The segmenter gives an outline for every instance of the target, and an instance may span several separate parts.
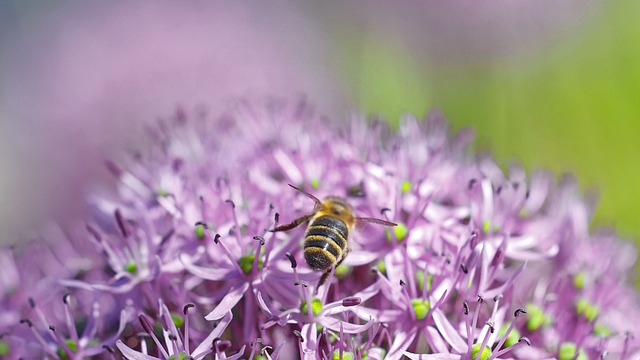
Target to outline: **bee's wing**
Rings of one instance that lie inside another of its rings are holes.
[[[372,223],[386,226],[390,226],[392,227],[397,226],[397,224],[392,222],[380,219],[367,217],[357,217],[355,218],[356,224],[359,228],[363,226],[368,223]]]

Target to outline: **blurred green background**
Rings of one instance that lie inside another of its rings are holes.
[[[424,66],[412,56],[411,49],[365,37],[353,41],[364,41],[349,62],[349,73],[356,74],[359,80],[353,89],[359,103],[369,114],[381,114],[394,119],[406,112],[425,114],[425,103],[442,109],[455,128],[470,127],[476,131],[476,150],[491,152],[503,166],[515,161],[522,163],[529,171],[544,168],[557,173],[570,172],[576,175],[583,189],[596,191],[600,196],[593,226],[613,226],[622,237],[640,244],[640,223],[637,219],[640,200],[640,48],[638,41],[640,37],[640,2],[609,2],[572,36],[550,44],[542,51],[525,59],[508,59],[487,61],[483,63]],[[344,47],[354,49],[359,47],[347,43]]]
[[[355,74],[358,79],[352,89],[360,106],[371,114],[380,114],[394,120],[406,112],[422,114],[431,106],[440,108],[456,129],[468,126],[476,131],[475,150],[491,152],[502,166],[516,161],[524,165],[529,172],[536,169],[548,169],[559,175],[568,171],[576,175],[584,191],[594,191],[600,196],[592,227],[614,227],[623,238],[640,244],[640,223],[637,219],[640,200],[640,48],[638,41],[640,37],[640,2],[608,2],[573,35],[548,44],[544,50],[523,59],[503,59],[451,65],[438,63],[425,66],[424,58],[418,61],[407,45],[388,41],[380,42],[378,38],[357,37],[350,40],[361,44],[345,43],[345,49],[358,49],[348,57],[347,74]],[[636,265],[636,284],[640,286],[640,266]]]

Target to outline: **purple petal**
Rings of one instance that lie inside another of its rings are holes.
[[[244,282],[241,286],[232,289],[222,300],[215,309],[208,314],[205,318],[206,320],[213,321],[221,319],[224,316],[240,301],[249,287],[249,283]]]
[[[465,353],[467,349],[467,345],[460,335],[451,324],[444,313],[440,309],[436,309],[432,314],[435,324],[445,340],[449,343],[454,350],[459,353]]]
[[[408,332],[406,331],[398,331],[390,348],[386,358],[394,359],[399,357],[408,347],[413,341],[417,334],[415,327]]]
[[[231,312],[227,312],[220,322],[198,346],[192,353],[195,358],[200,354],[211,349],[212,343],[215,338],[221,337],[221,336],[231,321],[233,317]]]
[[[404,351],[406,352],[402,353],[407,357],[412,360],[459,360],[461,357],[461,355],[453,354],[440,353],[434,354],[416,354]]]
[[[218,281],[229,279],[235,276],[235,269],[231,267],[227,268],[219,267],[220,268],[209,267],[207,268],[194,265],[191,260],[186,254],[181,254],[180,259],[186,270],[195,275],[199,277],[207,280]]]
[[[126,345],[120,340],[116,341],[116,346],[125,357],[126,358],[130,360],[157,360],[160,358],[153,357],[134,350],[130,348]]]

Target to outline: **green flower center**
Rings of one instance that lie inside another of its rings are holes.
[[[72,353],[76,353],[77,351],[77,343],[70,339],[66,339],[65,342],[66,346],[70,349]],[[62,359],[67,359],[69,358],[67,353],[62,347],[58,347],[57,351],[56,352],[58,356]]]
[[[9,346],[5,341],[1,340],[0,341],[0,356],[5,356],[9,354]]]
[[[393,229],[394,234],[397,241],[400,242],[405,238],[408,232],[408,229],[405,224],[399,222]],[[388,228],[385,230],[388,241],[392,241],[392,237],[391,232]]]
[[[354,353],[346,351],[342,351],[342,356],[340,356],[340,349],[335,349],[332,355],[332,360],[353,360],[356,358],[355,357]]]
[[[492,354],[491,349],[487,346],[486,345],[483,349],[479,359],[482,360],[487,360]],[[480,350],[481,344],[473,344],[471,348],[471,360],[475,360],[477,357],[478,353]]]
[[[195,226],[194,231],[195,234],[198,239],[203,239],[205,236],[205,227],[201,224],[199,224]]]
[[[253,264],[255,259],[255,255],[244,255],[246,256],[242,256],[239,260],[239,265],[245,274],[250,274],[253,269]],[[263,261],[260,257],[258,260],[258,270],[262,270],[263,265]]]
[[[176,355],[173,355],[168,359],[173,360],[182,360],[186,358],[187,358],[188,354],[184,353],[185,352],[181,352],[177,354],[177,358]]]
[[[416,282],[417,280],[419,290],[421,291],[424,289],[425,277],[424,272],[422,271],[417,271],[416,274]],[[427,291],[431,290],[431,286],[433,281],[433,277],[431,274],[427,274]]]
[[[536,330],[543,326],[547,326],[551,324],[551,318],[545,314],[543,310],[536,305],[530,304],[526,306],[527,316],[528,314],[527,321],[527,328],[532,331]]]
[[[517,343],[521,336],[520,332],[514,327],[509,334],[503,345],[503,348],[505,348]],[[510,325],[510,323],[506,323],[501,326],[499,334],[502,337],[504,337]]]
[[[412,186],[412,184],[408,181],[404,181],[401,186],[401,191],[404,193],[409,192],[411,190]]]
[[[136,274],[138,270],[137,264],[133,261],[131,261],[125,265],[125,271],[131,274]]]
[[[581,299],[576,302],[575,307],[577,314],[582,316],[589,321],[593,321],[596,317],[598,315],[598,311],[597,307],[593,305],[586,300],[585,299]]]
[[[177,328],[179,328],[184,325],[184,320],[180,314],[173,312],[171,312],[171,317],[174,324]]]
[[[427,316],[428,313],[430,309],[430,304],[428,300],[426,299],[415,298],[417,299],[412,299],[411,303],[413,308],[414,313],[417,320],[424,320]]]
[[[321,311],[323,306],[321,300],[317,298],[313,298],[311,304],[311,309],[314,316],[318,316],[319,315]],[[307,314],[308,312],[308,308],[306,300],[303,300],[301,304],[301,305],[300,309],[303,314]]]
[[[558,355],[558,360],[573,360],[574,358],[577,360],[589,360],[586,354],[583,349],[578,350],[577,346],[571,342],[564,342],[560,347]],[[577,358],[576,356],[577,353]]]
[[[573,282],[575,287],[578,289],[583,289],[585,285],[585,276],[584,272],[580,272],[574,276]]]

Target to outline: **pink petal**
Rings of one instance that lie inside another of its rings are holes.
[[[130,360],[157,360],[160,358],[153,357],[134,350],[125,345],[121,340],[116,341],[116,346],[125,357],[126,358]]]
[[[412,360],[459,360],[461,357],[461,355],[441,353],[433,354],[416,354],[404,351],[404,355],[407,357]]]
[[[416,336],[416,329],[414,328],[409,332],[403,331],[399,331],[396,335],[387,355],[385,358],[394,359],[399,357],[404,351],[413,341]]]
[[[430,346],[434,351],[441,352],[448,352],[449,348],[438,331],[438,330],[431,326],[428,326],[425,330],[425,336]]]
[[[195,275],[199,277],[207,280],[218,281],[224,280],[232,278],[235,274],[235,269],[230,267],[228,268],[206,268],[194,265],[188,258],[187,254],[181,254],[180,259],[186,270]]]
[[[375,322],[374,320],[371,320],[365,324],[362,325],[358,324],[354,324],[331,318],[323,317],[318,322],[323,326],[331,330],[338,332],[340,331],[342,326],[342,331],[347,334],[356,334],[361,333],[369,329]]]
[[[202,342],[198,346],[192,353],[192,357],[197,357],[201,353],[211,350],[213,340],[221,336],[231,321],[233,317],[230,311],[225,314],[225,315],[220,322]]]
[[[249,287],[249,284],[245,282],[240,286],[232,289],[222,300],[215,309],[208,314],[205,318],[206,320],[213,321],[221,319],[224,316],[240,301]]]
[[[456,352],[461,353],[465,353],[467,350],[467,345],[460,335],[451,324],[448,320],[444,314],[441,309],[436,309],[432,314],[435,324],[445,340],[449,343]]]

